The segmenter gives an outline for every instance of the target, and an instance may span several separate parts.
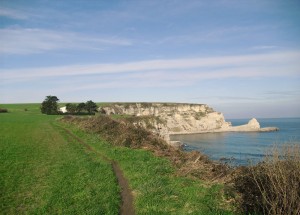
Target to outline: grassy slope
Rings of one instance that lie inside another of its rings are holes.
[[[205,186],[200,180],[193,180],[188,178],[176,176],[174,169],[168,160],[153,156],[152,153],[144,150],[135,150],[123,147],[115,147],[103,141],[95,134],[88,134],[74,127],[70,126],[69,128],[79,137],[94,148],[96,150],[102,153],[106,156],[117,161],[123,170],[125,175],[128,179],[135,198],[135,206],[137,214],[212,214],[233,214],[229,210],[221,209],[220,201],[222,202],[220,191],[221,185]]]
[[[0,195],[0,211],[5,214],[90,214],[118,214],[119,196],[119,189],[110,164],[107,163],[92,153],[87,151],[78,143],[71,139],[68,139],[65,133],[60,129],[52,125],[56,116],[47,116],[39,114],[38,105],[32,104],[21,105],[1,105],[1,107],[9,109],[10,113],[0,114]],[[27,112],[23,111],[25,107],[29,110]]]
[[[0,114],[0,136],[1,140],[0,151],[1,158],[0,179],[1,186],[0,195],[0,210],[10,214],[31,213],[87,214],[117,214],[119,199],[117,186],[110,166],[91,153],[86,151],[81,145],[68,139],[62,130],[52,124],[56,125],[55,116],[49,116],[41,115],[38,109],[39,105],[26,104],[24,105],[0,105],[0,107],[9,109],[11,113],[5,114]],[[136,214],[233,214],[229,211],[220,209],[221,196],[219,193],[221,185],[206,186],[198,180],[194,180],[176,176],[173,168],[167,159],[154,157],[150,152],[142,150],[136,150],[120,147],[114,147],[100,140],[96,135],[85,133],[72,126],[72,131],[99,152],[118,162],[128,180],[133,191],[135,202]],[[25,113],[24,108],[30,110]]]

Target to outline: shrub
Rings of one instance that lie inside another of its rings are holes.
[[[152,103],[148,103],[144,102],[142,103],[140,103],[142,108],[148,108],[152,107]]]
[[[281,149],[275,148],[265,157],[264,161],[255,166],[242,168],[239,174],[235,177],[234,181],[235,187],[241,195],[241,208],[244,213],[259,214],[300,214],[300,145],[294,145],[292,146],[286,146]]]
[[[62,118],[61,121],[73,124],[90,133],[98,134],[101,139],[105,140],[111,144],[117,146],[123,146],[138,149],[143,149],[151,151],[157,156],[168,158],[177,169],[177,174],[181,176],[190,176],[211,181],[223,180],[228,175],[229,167],[222,164],[218,164],[211,161],[204,155],[198,152],[185,152],[171,146],[162,139],[148,130],[137,124],[134,125],[140,117],[131,117],[120,119],[112,119],[111,117],[104,115],[100,115],[96,117],[77,117],[67,116]],[[155,119],[155,117],[145,118],[150,120]]]
[[[84,118],[78,118],[66,117],[61,120],[65,121],[72,122],[78,125],[85,130],[94,133],[100,134],[102,138],[117,146],[123,146],[135,148],[140,148],[141,146],[158,145],[163,147],[166,143],[162,140],[151,134],[152,133],[140,127],[136,127],[130,123],[120,122],[109,117],[104,115],[99,115],[98,117]]]
[[[68,103],[66,105],[66,109],[68,113],[73,114],[75,113],[77,109],[77,105],[76,104]]]
[[[197,114],[196,112],[194,116],[196,120],[199,120],[207,115],[206,114],[205,112],[197,112]]]
[[[90,114],[95,114],[96,111],[97,113],[97,108],[98,108],[97,104],[91,100],[87,101],[85,104],[85,108],[88,112]]]
[[[76,112],[79,113],[80,113],[86,109],[86,107],[85,103],[81,102],[83,103],[79,103],[76,108]]]
[[[7,109],[1,108],[0,109],[0,113],[7,113],[9,111]]]

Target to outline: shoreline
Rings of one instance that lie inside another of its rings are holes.
[[[182,135],[202,134],[215,133],[229,133],[227,132],[236,133],[259,133],[274,132],[279,131],[279,128],[275,127],[267,127],[256,129],[241,129],[241,127],[237,126],[236,127],[232,127],[228,129],[218,129],[206,131],[187,132],[172,132],[168,134],[169,138],[169,144],[173,146],[173,147],[180,148],[183,150],[183,148],[185,145],[185,144],[178,140],[172,140],[171,136]]]
[[[183,135],[196,134],[213,133],[233,132],[239,132],[243,133],[254,132],[272,132],[279,131],[279,128],[275,127],[268,127],[256,129],[245,129],[243,130],[238,128],[232,127],[229,129],[218,129],[202,131],[196,131],[174,132],[170,132],[169,135]]]

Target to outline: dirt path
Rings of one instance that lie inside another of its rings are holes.
[[[133,215],[135,214],[133,206],[133,198],[132,193],[129,187],[128,182],[124,176],[122,171],[119,166],[115,161],[112,161],[112,164],[114,172],[118,180],[119,185],[121,188],[121,193],[122,203],[120,213],[122,215]]]
[[[120,215],[134,215],[135,213],[133,205],[133,198],[132,193],[127,180],[124,176],[123,172],[120,168],[117,162],[110,159],[104,155],[100,153],[91,147],[91,146],[75,135],[69,130],[63,127],[58,126],[62,129],[72,138],[76,140],[78,142],[86,147],[86,149],[95,153],[102,158],[107,161],[112,165],[114,173],[118,181],[118,183],[121,189],[121,197],[122,203],[120,209]]]

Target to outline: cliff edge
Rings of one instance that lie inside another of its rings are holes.
[[[134,124],[148,129],[170,142],[170,135],[177,134],[207,133],[210,132],[261,132],[278,130],[278,128],[260,128],[260,125],[256,119],[251,119],[248,124],[239,126],[232,126],[230,122],[226,122],[222,113],[214,111],[212,108],[205,104],[168,103],[112,103],[99,108],[99,112],[109,115],[113,114],[122,115]]]

